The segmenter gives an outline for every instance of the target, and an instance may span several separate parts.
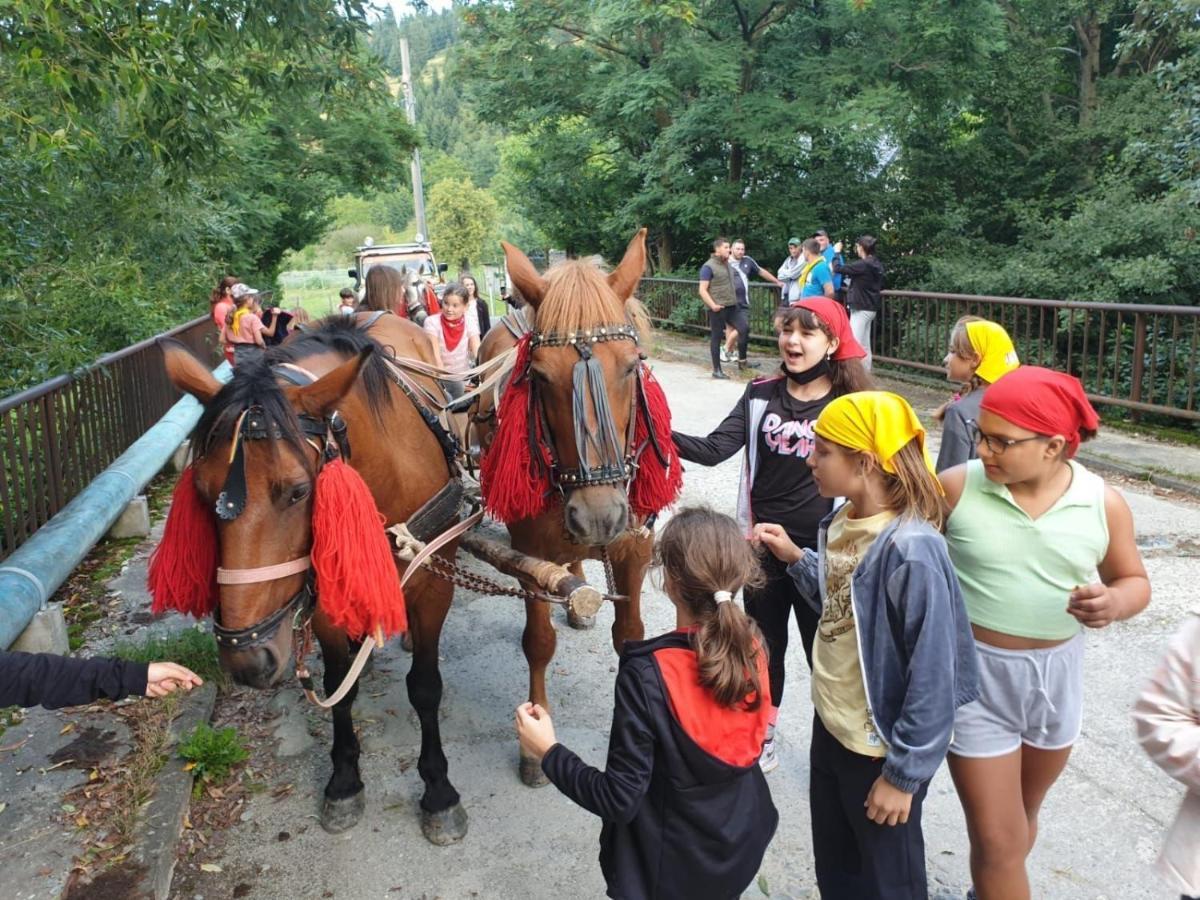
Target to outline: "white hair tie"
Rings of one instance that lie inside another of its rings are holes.
[[[733,597],[731,592],[723,590],[719,590],[714,592],[713,596],[716,603],[719,604],[731,601]]]

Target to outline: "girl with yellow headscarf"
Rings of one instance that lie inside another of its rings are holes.
[[[846,502],[820,523],[817,552],[799,549],[777,525],[758,524],[754,535],[786,564],[800,594],[821,610],[813,653],[812,694],[814,714],[809,787],[816,878],[823,897],[928,897],[920,814],[930,779],[947,755],[956,709],[979,696],[978,664],[962,596],[941,532],[943,499],[924,446],[925,432],[908,402],[892,392],[868,391],[844,395],[827,404],[815,424],[816,446],[808,461],[822,496],[846,498]]]
[[[981,400],[986,387],[1020,365],[1012,339],[1000,324],[974,316],[964,316],[957,321],[951,334],[949,349],[944,361],[949,381],[961,383],[960,392],[935,412],[934,417],[943,421],[942,437],[936,467],[938,472],[975,458],[977,454],[969,424],[978,418]]]

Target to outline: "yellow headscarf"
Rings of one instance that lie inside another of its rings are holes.
[[[232,333],[237,336],[241,337],[240,328],[241,321],[244,316],[252,311],[250,305],[249,304],[237,309],[234,314],[232,320]]]
[[[995,383],[1000,377],[1019,367],[1019,360],[1010,336],[1002,326],[992,321],[982,320],[967,323],[965,327],[970,344],[981,360],[974,373],[989,383]]]
[[[918,438],[926,466],[932,475],[934,468],[925,445],[925,431],[912,408],[905,399],[894,393],[882,391],[864,391],[841,396],[829,403],[820,414],[815,426],[816,433],[827,440],[855,450],[874,453],[885,472],[895,474],[896,469],[892,459],[912,438]]]

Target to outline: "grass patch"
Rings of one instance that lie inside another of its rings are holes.
[[[228,778],[233,767],[249,758],[249,752],[239,739],[236,728],[232,727],[213,729],[207,722],[201,722],[180,742],[177,752],[180,757],[189,761],[187,768],[194,776],[193,796],[200,797],[206,785],[219,784]]]
[[[113,650],[113,655],[119,658],[139,662],[171,661],[187,667],[207,681],[214,682],[220,690],[227,686],[226,676],[221,670],[216,643],[212,635],[197,628],[187,628],[170,634],[145,638],[136,642],[119,643]]]
[[[10,727],[20,724],[24,718],[24,713],[21,707],[14,706],[0,708],[0,737]]]

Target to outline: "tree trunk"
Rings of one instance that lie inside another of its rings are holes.
[[[1097,106],[1097,82],[1100,72],[1100,56],[1102,37],[1100,20],[1095,10],[1087,12],[1086,16],[1075,19],[1073,24],[1080,43],[1079,106],[1079,125],[1085,126],[1089,125]]]
[[[672,244],[671,235],[669,229],[665,227],[657,234],[657,262],[659,273],[667,272],[671,272],[673,268],[672,257]]]

